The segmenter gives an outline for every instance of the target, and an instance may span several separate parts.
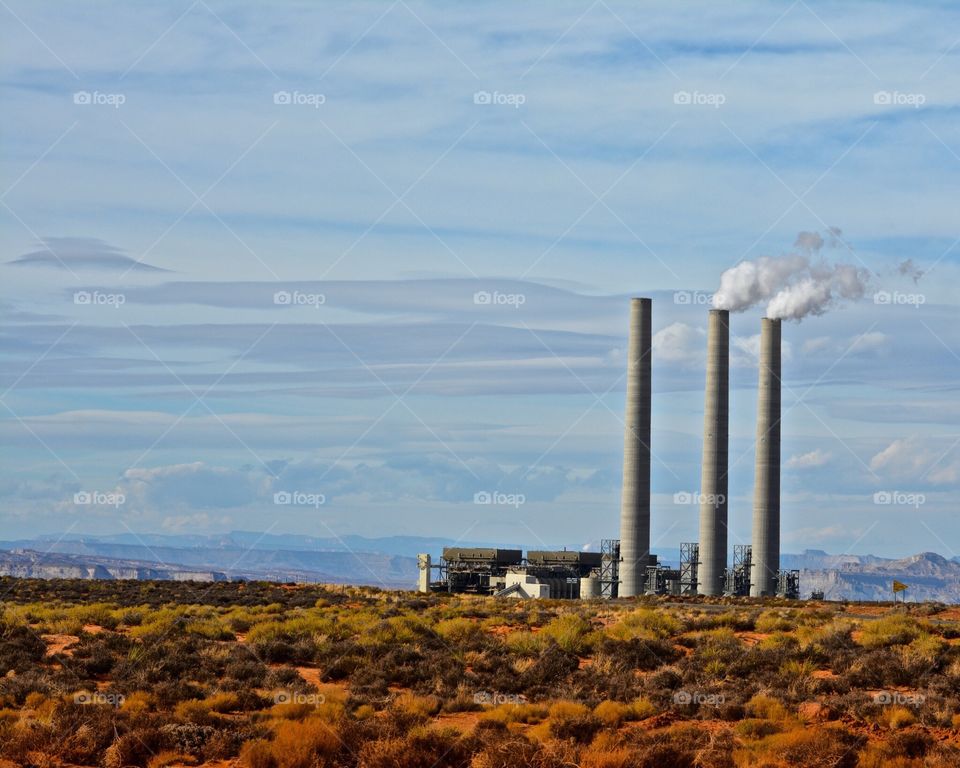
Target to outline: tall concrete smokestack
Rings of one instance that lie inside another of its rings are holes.
[[[727,558],[728,490],[729,357],[729,311],[716,309],[709,312],[703,447],[701,481],[698,592],[703,595],[722,595]]]
[[[651,426],[651,334],[652,300],[647,298],[634,298],[631,302],[630,326],[628,352],[628,373],[625,418],[624,462],[621,507],[620,550],[621,554],[619,596],[630,597],[643,594],[645,571],[649,558],[650,536],[650,448]]]
[[[761,322],[755,476],[753,520],[751,597],[771,596],[776,593],[776,579],[780,556],[780,476],[781,362],[781,321],[777,319],[763,318]]]

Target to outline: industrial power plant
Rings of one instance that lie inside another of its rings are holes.
[[[619,539],[603,539],[600,552],[534,550],[525,554],[519,549],[444,547],[439,564],[428,554],[418,555],[420,592],[451,592],[522,598],[583,599],[664,595],[745,596],[799,598],[799,570],[780,570],[781,319],[765,317],[761,320],[757,405],[755,474],[751,544],[734,545],[732,562],[728,563],[729,309],[711,309],[708,322],[703,442],[698,542],[681,542],[679,568],[666,568],[650,550],[651,504],[652,310],[651,298],[633,298],[630,308],[622,483]]]

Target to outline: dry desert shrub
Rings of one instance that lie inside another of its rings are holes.
[[[766,610],[755,620],[755,630],[761,633],[788,632],[797,628],[797,620],[792,616],[790,611],[774,610]]]
[[[915,723],[917,719],[915,713],[908,708],[903,706],[886,706],[881,709],[878,719],[879,722],[892,730],[899,730]]]
[[[330,764],[342,744],[334,727],[327,723],[317,719],[309,719],[304,721],[284,721],[277,725],[272,740],[257,740],[247,743],[241,751],[240,758],[241,764],[248,768],[314,768]]]
[[[923,628],[917,620],[904,614],[897,613],[864,623],[859,640],[860,644],[867,648],[875,648],[906,644],[916,639],[922,634]]]
[[[592,628],[590,622],[582,616],[574,612],[568,612],[558,616],[547,624],[542,630],[542,634],[551,639],[565,652],[578,655],[588,649],[590,642],[590,635]]]
[[[391,703],[390,711],[393,717],[406,728],[425,722],[439,712],[442,702],[438,696],[420,696],[408,692],[400,695]]]
[[[167,749],[167,738],[157,729],[148,729],[140,728],[119,736],[105,752],[103,764],[106,768],[129,768],[133,766],[140,768],[145,768],[151,758]]]
[[[779,721],[783,721],[789,719],[789,714],[785,706],[778,700],[770,696],[763,694],[757,694],[748,701],[746,705],[746,710],[752,717],[766,720]]]
[[[568,701],[559,701],[551,705],[549,711],[549,732],[552,737],[561,740],[571,740],[581,743],[585,743],[591,740],[602,724],[601,720],[586,706],[578,702]]]
[[[827,726],[810,729],[796,729],[773,735],[735,750],[733,756],[737,768],[756,768],[760,766],[800,766],[806,768],[856,768],[860,749],[867,740],[840,727]]]
[[[618,622],[607,629],[605,634],[614,639],[624,641],[635,639],[658,640],[668,639],[679,633],[682,628],[681,623],[667,612],[660,609],[640,608],[623,614]]]
[[[484,712],[480,717],[481,722],[488,721],[499,722],[505,725],[513,723],[536,724],[546,719],[549,713],[548,708],[545,704],[525,703],[504,703]]]
[[[403,737],[368,742],[361,747],[358,764],[360,768],[407,768],[411,766],[428,766],[434,768],[461,768],[469,763],[474,750],[475,744],[454,730],[441,730],[416,728]]]
[[[469,768],[539,768],[543,766],[539,749],[521,736],[509,736],[501,738],[492,739],[482,745],[473,755],[469,763]]]
[[[647,699],[640,698],[631,703],[627,703],[608,700],[603,701],[595,707],[594,714],[605,726],[615,728],[624,722],[642,720],[655,715],[658,711],[657,707]]]
[[[147,768],[168,768],[168,766],[192,766],[197,764],[197,760],[195,757],[171,750],[164,750],[153,757],[148,761]]]

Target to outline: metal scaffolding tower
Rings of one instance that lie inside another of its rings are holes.
[[[698,583],[699,549],[699,543],[695,542],[682,542],[680,545],[680,590],[682,595],[696,595]]]
[[[609,599],[618,597],[619,586],[620,539],[602,539],[601,544],[601,565],[600,569],[601,597],[605,599]]]
[[[777,596],[789,599],[799,599],[800,595],[800,570],[779,570],[777,576]]]
[[[724,594],[732,596],[746,596],[750,595],[752,556],[752,545],[741,544],[734,546],[732,567],[726,570]]]

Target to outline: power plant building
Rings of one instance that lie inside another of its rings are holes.
[[[752,544],[735,546],[733,562],[728,568],[729,374],[730,319],[728,310],[714,309],[708,315],[707,352],[699,517],[699,541],[681,543],[679,567],[664,567],[650,551],[651,505],[652,299],[633,298],[630,307],[619,539],[604,540],[600,552],[531,550],[525,555],[518,549],[447,547],[436,566],[429,555],[420,555],[419,591],[470,593],[519,598],[626,598],[661,594],[714,596],[799,597],[799,571],[780,571],[781,320],[770,318],[761,319]]]

